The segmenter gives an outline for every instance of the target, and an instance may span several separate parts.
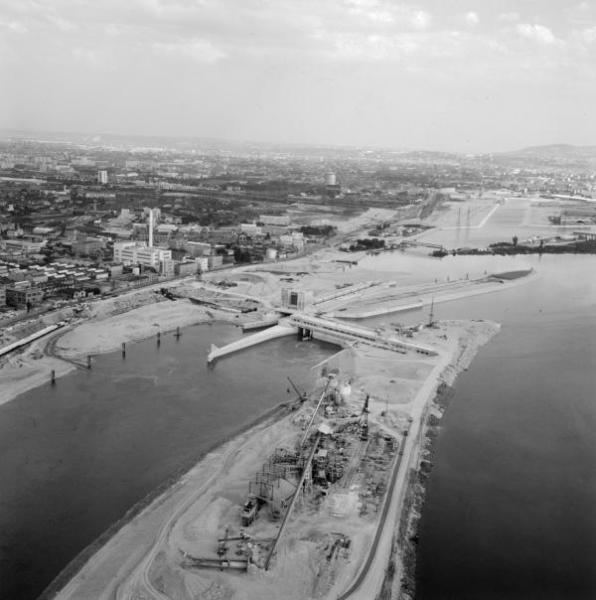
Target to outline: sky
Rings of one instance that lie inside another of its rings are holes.
[[[468,152],[496,152],[549,143],[596,144],[596,0],[422,0],[413,3],[394,0],[0,0],[0,128],[35,130],[208,137],[269,142],[364,146]]]

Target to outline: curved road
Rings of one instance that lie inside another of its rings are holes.
[[[404,453],[396,460],[377,529],[367,557],[355,578],[346,590],[336,596],[337,600],[369,600],[376,597],[382,585],[390,556],[393,536],[402,511],[402,505],[408,482],[407,477],[409,468],[417,458],[421,442],[418,438],[421,434],[427,410],[436,387],[440,380],[440,375],[449,363],[448,355],[440,352],[441,359],[428,377],[413,403],[411,414],[412,420],[406,436],[399,450]]]

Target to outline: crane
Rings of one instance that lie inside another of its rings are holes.
[[[307,400],[307,394],[299,389],[294,383],[289,376],[287,378],[292,387],[298,396],[298,398],[302,404],[304,402]],[[288,387],[288,391],[289,393],[289,389]]]
[[[369,425],[368,424],[369,404],[369,400],[370,396],[367,394],[360,417],[361,433],[361,440],[364,441],[368,440],[368,429]]]

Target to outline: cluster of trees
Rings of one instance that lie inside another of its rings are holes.
[[[356,239],[356,243],[349,246],[349,249],[351,252],[377,249],[383,249],[385,246],[385,240],[377,238]]]
[[[542,240],[539,246],[529,246],[518,243],[517,237],[511,242],[499,242],[490,245],[488,249],[470,248],[465,248],[449,251],[454,255],[506,255],[529,254],[566,254],[570,253],[591,254],[596,254],[596,241],[590,240],[576,241],[564,244],[545,244]],[[431,256],[440,257],[446,256],[447,252],[443,251],[434,251]]]

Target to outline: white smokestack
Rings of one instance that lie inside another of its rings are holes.
[[[153,248],[153,209],[150,209],[149,218],[149,231],[148,246]]]

